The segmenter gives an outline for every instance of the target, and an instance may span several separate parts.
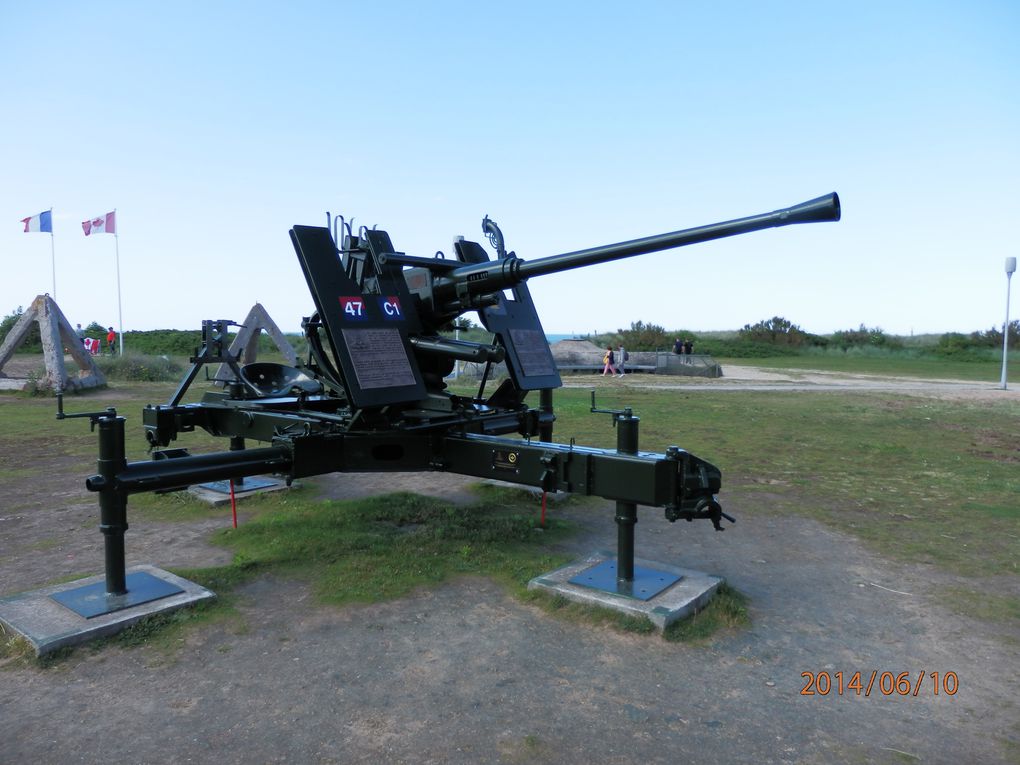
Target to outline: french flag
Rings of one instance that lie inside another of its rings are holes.
[[[116,234],[115,211],[107,213],[103,216],[98,216],[89,220],[83,221],[82,225],[85,236],[92,234],[103,233]]]
[[[52,211],[46,211],[37,215],[22,219],[24,226],[24,232],[48,232],[52,234]]]

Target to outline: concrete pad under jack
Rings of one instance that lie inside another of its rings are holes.
[[[298,482],[288,485],[284,479],[264,476],[247,477],[243,484],[235,485],[235,499],[239,501],[248,497],[265,493],[285,490],[299,487]],[[229,481],[224,480],[207,484],[193,485],[187,489],[190,494],[212,506],[219,507],[230,503],[229,486]]]
[[[529,590],[537,589],[583,604],[603,607],[632,616],[647,617],[661,632],[674,622],[704,608],[724,580],[720,577],[648,560],[635,559],[635,567],[656,570],[679,576],[680,580],[647,601],[581,585],[572,584],[569,580],[585,571],[615,558],[615,552],[597,551],[584,558],[532,579],[527,586]]]
[[[97,638],[116,634],[147,616],[170,611],[215,597],[212,591],[164,570],[148,565],[138,565],[127,568],[126,575],[142,571],[182,590],[176,594],[90,618],[83,617],[55,600],[50,596],[106,580],[104,574],[0,598],[0,626],[23,636],[34,648],[37,656],[42,656],[64,647],[78,645]]]

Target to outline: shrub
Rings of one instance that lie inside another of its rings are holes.
[[[162,329],[147,331],[129,331],[124,333],[124,346],[133,352],[157,356],[165,355],[191,357],[199,350],[202,341],[201,330],[183,330]],[[295,333],[285,335],[299,357],[307,352],[307,342],[303,335]],[[259,353],[275,351],[277,346],[264,331],[259,337]],[[228,348],[236,337],[236,333],[229,333],[227,341]]]
[[[179,380],[184,372],[184,366],[179,362],[163,356],[144,355],[135,353],[127,353],[122,356],[103,356],[93,357],[96,364],[108,380],[143,382],[171,382]]]
[[[741,339],[752,342],[798,347],[807,344],[811,336],[799,327],[783,317],[776,316],[769,319],[760,321],[753,325],[745,325],[739,332]]]
[[[832,343],[845,351],[850,348],[866,346],[894,348],[903,348],[903,343],[898,338],[890,337],[880,327],[869,328],[862,323],[857,330],[844,330],[835,332],[832,337]]]
[[[20,347],[21,352],[41,352],[42,348],[41,343],[41,339],[38,322],[32,322],[28,335],[24,343]],[[13,312],[5,316],[0,323],[0,346],[8,334],[22,317],[24,310],[22,306],[18,306]]]
[[[735,340],[721,339],[708,339],[699,346],[695,345],[695,352],[707,354],[717,358],[763,358],[799,355],[801,350],[797,347],[786,345],[777,345],[740,339]]]
[[[190,357],[194,355],[200,346],[201,342],[201,330],[183,330],[161,329],[149,331],[129,331],[124,333],[124,346],[137,354],[158,356],[169,355]]]
[[[651,351],[672,349],[674,341],[677,337],[690,339],[696,343],[698,339],[696,335],[686,330],[677,330],[669,333],[661,326],[650,323],[646,324],[641,320],[631,323],[630,328],[626,329],[620,328],[614,333],[608,333],[585,337],[590,341],[603,348],[610,345],[615,348],[622,344],[627,350],[642,351]]]
[[[996,327],[994,327],[984,332],[974,332],[970,334],[970,341],[972,345],[982,347],[1001,348],[1003,344],[1003,335],[1001,330]],[[1020,342],[1020,320],[1015,320],[1009,323],[1009,346],[1015,348]]]

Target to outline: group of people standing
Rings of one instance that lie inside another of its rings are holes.
[[[630,358],[622,343],[615,352],[612,346],[607,346],[603,360],[603,376],[610,374],[622,378],[625,374],[626,361]],[[693,353],[693,342],[689,339],[676,338],[673,348],[673,353],[681,357],[682,363],[690,364]]]
[[[603,375],[610,374],[623,378],[625,374],[625,365],[630,356],[621,343],[615,355],[612,346],[607,346],[606,352],[603,361],[604,364]]]
[[[94,355],[98,354],[101,350],[101,340],[86,337],[85,331],[79,322],[76,328],[76,333],[79,340],[84,348]],[[113,327],[109,326],[106,336],[107,352],[112,355],[115,349],[116,333]]]
[[[681,340],[680,338],[676,338],[673,348],[673,353],[680,356],[682,363],[690,364],[693,351],[693,342],[688,339]]]

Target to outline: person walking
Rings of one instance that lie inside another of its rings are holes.
[[[606,352],[603,361],[604,363],[603,375],[604,377],[608,372],[615,376],[617,373],[615,365],[615,358],[613,350],[611,346],[607,346]]]
[[[628,355],[623,345],[620,343],[616,359],[619,372],[619,377],[623,378],[625,374],[625,365],[628,358]]]
[[[693,346],[693,342],[689,339],[685,339],[684,344],[684,353],[686,357],[686,364],[692,364]]]

